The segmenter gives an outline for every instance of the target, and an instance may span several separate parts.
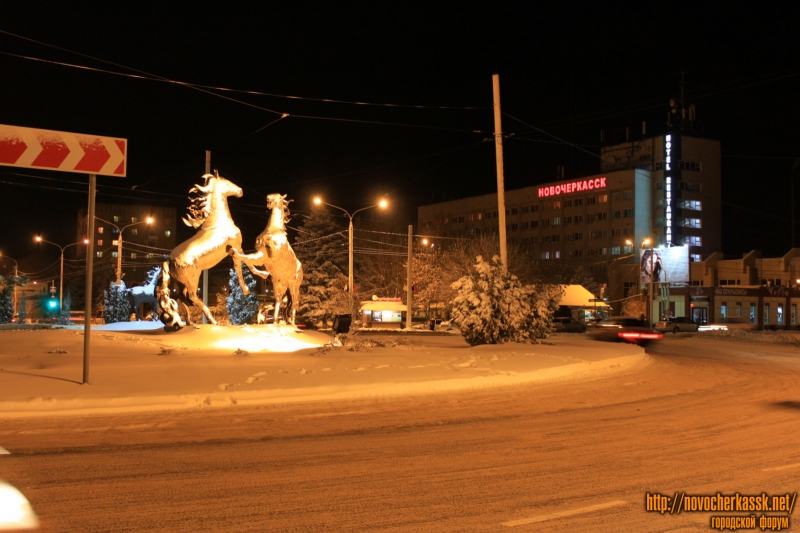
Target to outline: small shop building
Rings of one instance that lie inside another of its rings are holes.
[[[403,302],[401,298],[387,298],[373,297],[372,300],[361,302],[361,327],[368,328],[399,329],[405,327],[407,307]]]

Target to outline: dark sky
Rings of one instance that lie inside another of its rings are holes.
[[[384,193],[392,203],[391,214],[379,215],[400,225],[414,224],[417,205],[496,191],[493,128],[491,74],[500,73],[504,131],[515,135],[505,141],[506,184],[509,189],[555,180],[558,165],[566,166],[566,177],[599,172],[599,160],[511,117],[593,152],[599,151],[600,129],[622,141],[626,125],[638,133],[644,120],[653,135],[664,130],[668,98],[678,96],[681,70],[685,72],[687,102],[697,105],[696,134],[723,141],[723,252],[732,256],[757,248],[777,256],[790,247],[790,166],[799,156],[800,45],[795,27],[798,11],[766,14],[755,8],[697,4],[617,8],[615,2],[588,8],[581,3],[455,3],[413,8],[406,4],[316,8],[310,4],[254,8],[218,2],[212,10],[196,4],[145,10],[136,3],[46,4],[20,2],[0,7],[0,123],[129,138],[128,178],[98,177],[98,202],[152,203],[186,209],[186,192],[203,174],[204,150],[211,149],[213,168],[244,188],[244,198],[231,200],[233,215],[248,244],[264,228],[264,195],[273,192],[289,194],[295,214],[309,211],[313,194],[351,210],[372,204]],[[86,175],[0,167],[0,251],[22,260],[35,252],[31,236],[39,232],[58,243],[74,243],[77,209],[86,205]],[[116,73],[145,75],[143,79],[53,64],[57,61]],[[153,77],[208,86],[202,91]],[[315,99],[391,104],[395,106],[324,102]],[[263,92],[272,96],[218,90],[214,87]]]

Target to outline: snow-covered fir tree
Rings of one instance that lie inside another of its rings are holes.
[[[54,318],[54,323],[61,325],[70,325],[71,301],[71,296],[69,291],[67,291],[63,298],[62,302],[62,306],[60,311],[56,311]]]
[[[226,299],[226,306],[231,325],[253,324],[256,322],[258,311],[258,302],[256,294],[256,288],[257,282],[248,267],[242,262],[241,265],[242,274],[246,285],[250,292],[247,296],[244,295],[238,281],[238,278],[234,269],[230,269],[229,288],[229,294]]]
[[[557,308],[562,293],[558,288],[550,286],[523,285],[517,277],[507,271],[502,265],[498,257],[494,256],[490,264],[479,255],[473,272],[460,279],[450,286],[458,293],[452,303],[452,317],[458,325],[466,341],[471,345],[529,341],[547,337],[550,332],[553,314]]]
[[[113,280],[110,284],[109,289],[104,291],[104,297],[103,316],[105,323],[127,322],[130,320],[131,310],[128,294],[129,290],[123,281],[119,286]]]
[[[306,317],[317,323],[322,323],[323,327],[337,314],[349,312],[350,294],[347,290],[347,243],[346,230],[340,225],[335,217],[323,208],[317,208],[305,219],[299,230],[302,238],[292,246],[303,266],[304,276],[301,292],[301,304],[298,310],[298,316]]]
[[[18,286],[23,287],[27,282],[27,277],[20,275],[15,276],[0,276],[0,323],[7,323],[11,322],[14,316],[14,288]]]

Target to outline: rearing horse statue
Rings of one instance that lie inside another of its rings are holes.
[[[232,219],[227,203],[227,197],[232,196],[241,197],[243,193],[241,188],[218,175],[206,174],[204,185],[196,185],[189,192],[196,194],[189,209],[188,217],[182,219],[186,225],[198,228],[197,234],[179,245],[170,254],[169,261],[164,263],[162,279],[162,287],[159,291],[159,301],[168,297],[169,293],[167,286],[170,278],[176,282],[179,290],[178,297],[187,314],[187,323],[192,324],[188,307],[189,303],[200,307],[210,323],[217,324],[210,311],[197,295],[198,284],[201,272],[216,265],[227,256],[230,249],[241,249],[242,237],[241,232]],[[170,330],[182,326],[180,316],[175,317],[177,305],[165,304],[161,307],[167,315],[162,314],[166,329]],[[241,266],[238,261],[234,261],[234,267],[244,294],[250,294],[242,277]]]
[[[267,196],[267,207],[271,212],[268,226],[256,239],[256,254],[241,254],[238,249],[231,249],[229,253],[234,257],[234,261],[238,266],[240,261],[244,262],[252,272],[265,279],[271,274],[273,284],[275,300],[274,323],[277,324],[282,300],[288,288],[291,298],[291,314],[287,313],[287,322],[294,326],[296,313],[300,300],[299,290],[302,282],[303,274],[302,267],[287,239],[285,224],[289,219],[288,202],[285,195],[275,193]],[[258,266],[263,266],[265,270],[260,270]]]

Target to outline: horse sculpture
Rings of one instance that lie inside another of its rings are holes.
[[[238,249],[231,249],[230,252],[238,266],[240,260],[244,262],[253,273],[265,279],[271,275],[273,284],[275,300],[274,310],[275,324],[277,324],[282,301],[288,289],[291,299],[291,313],[286,313],[286,319],[289,324],[294,325],[296,313],[300,301],[299,296],[299,291],[303,276],[302,267],[288,241],[285,226],[289,219],[288,202],[285,195],[275,193],[267,196],[267,207],[271,212],[268,226],[256,239],[256,252],[252,254],[241,254]],[[260,270],[257,266],[262,266],[266,270]]]
[[[210,323],[217,324],[210,311],[197,295],[198,284],[201,272],[216,265],[227,255],[229,250],[241,248],[242,236],[240,230],[233,222],[227,203],[227,197],[232,196],[241,197],[243,193],[241,188],[218,175],[205,174],[204,185],[196,185],[189,192],[196,194],[189,209],[189,216],[183,219],[185,224],[199,229],[196,234],[176,247],[169,256],[169,261],[164,263],[162,275],[162,287],[158,290],[159,300],[162,305],[162,319],[167,330],[177,329],[183,325],[177,310],[177,304],[161,301],[169,299],[168,285],[170,278],[175,281],[179,289],[178,298],[186,311],[188,324],[192,324],[188,308],[190,304],[200,307]],[[241,287],[245,295],[250,294],[242,277],[241,266],[238,261],[234,261],[234,267]]]
[[[157,299],[155,293],[155,288],[162,269],[161,267],[156,267],[156,269],[152,272],[151,279],[146,285],[131,288],[128,296],[130,304],[136,315],[137,320],[142,320],[139,311],[140,306],[145,303],[152,303],[154,306],[154,315],[157,304]]]

